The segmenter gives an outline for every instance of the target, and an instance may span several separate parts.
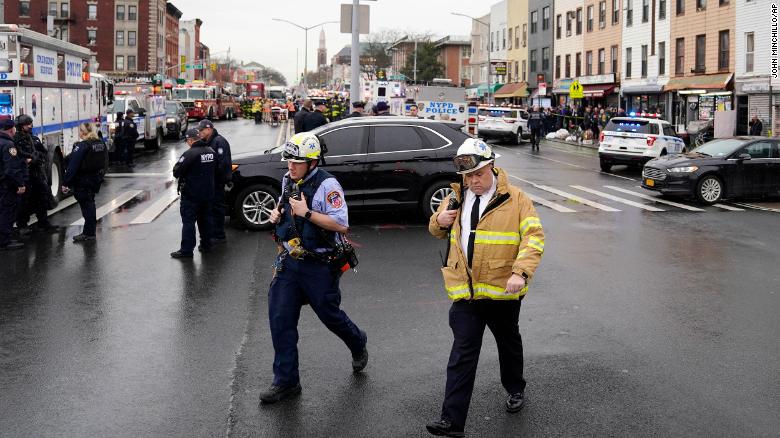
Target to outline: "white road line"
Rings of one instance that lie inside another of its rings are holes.
[[[61,200],[55,208],[47,212],[47,216],[51,216],[56,213],[63,210],[68,207],[76,203],[77,202],[74,197],[71,196],[63,200]],[[37,217],[33,217],[29,224],[30,225],[37,223]]]
[[[735,205],[736,205],[747,208],[752,209],[763,211],[776,212],[780,213],[780,209],[777,209],[768,207],[764,207],[756,205],[744,203],[735,203]]]
[[[536,158],[550,161],[585,170],[601,174],[618,178],[626,180],[635,181],[639,181],[636,179],[597,170],[583,166],[578,165],[546,157],[541,156],[537,154],[533,154],[524,152],[515,151],[511,149],[501,146],[495,145],[492,147],[497,148],[505,149],[508,151],[514,153],[518,155],[525,155]]]
[[[656,212],[661,212],[665,211],[665,210],[650,206],[645,205],[640,203],[628,200],[606,193],[600,191],[577,185],[571,185],[570,187],[580,190],[608,199],[631,206],[639,208],[647,211]]]
[[[125,178],[146,177],[167,177],[171,175],[170,173],[110,173],[105,175],[106,178]]]
[[[150,223],[158,217],[172,204],[180,197],[175,191],[166,191],[161,198],[153,203],[129,223],[133,225]]]
[[[143,193],[141,190],[134,190],[132,191],[128,191],[123,193],[108,203],[103,205],[96,210],[96,218],[99,219],[105,216],[123,205],[137,196]],[[83,218],[71,224],[71,226],[77,226],[84,225],[84,220]]]
[[[740,208],[734,207],[728,205],[717,203],[719,204],[713,204],[714,207],[718,207],[719,208],[730,211],[745,211],[745,210]]]
[[[529,193],[525,192],[526,196],[528,196],[532,201],[562,213],[576,213],[577,211],[560,205]]]
[[[672,206],[691,211],[698,212],[702,212],[706,211],[706,210],[667,200],[659,198],[658,197],[636,192],[615,186],[605,185],[604,187],[630,195],[655,202]]]
[[[561,191],[548,186],[540,185],[535,183],[513,175],[509,175],[510,177],[531,185],[539,189],[562,196],[580,203],[586,205],[605,211],[612,212],[620,212],[621,210],[617,209],[592,201],[567,192]]]

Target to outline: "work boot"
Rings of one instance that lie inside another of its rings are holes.
[[[522,409],[524,402],[524,393],[520,392],[521,393],[510,394],[506,402],[506,411],[512,413],[518,412]]]
[[[432,434],[437,436],[460,437],[465,437],[463,430],[456,430],[453,426],[450,421],[445,419],[442,419],[437,421],[431,422],[426,425],[426,429]]]
[[[74,243],[78,243],[91,242],[96,240],[96,236],[90,236],[82,234],[80,234],[73,237],[73,241]]]
[[[181,250],[178,250],[171,253],[170,254],[171,257],[176,259],[189,258],[193,258],[193,253],[182,252]]]
[[[17,250],[21,249],[25,246],[24,243],[19,242],[15,241],[12,241],[8,243],[3,245],[0,245],[0,251],[4,251]]]
[[[273,385],[269,387],[269,389],[260,395],[260,402],[264,404],[272,404],[288,398],[290,398],[301,394],[302,389],[299,383],[293,386],[283,386]]]

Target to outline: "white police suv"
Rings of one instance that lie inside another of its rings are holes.
[[[524,139],[530,138],[530,132],[527,125],[529,117],[529,113],[522,109],[514,107],[480,107],[478,111],[478,128],[479,136],[485,140],[494,139],[508,140],[519,144]]]
[[[616,117],[611,119],[601,133],[599,139],[600,145],[598,149],[601,169],[606,172],[611,170],[612,166],[618,164],[641,165],[654,158],[669,154],[675,154],[684,153],[685,145],[682,139],[677,137],[674,129],[671,124],[666,121],[658,119],[658,114],[636,113],[631,112],[629,117]]]

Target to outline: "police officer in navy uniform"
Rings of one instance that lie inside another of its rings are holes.
[[[96,240],[96,215],[95,196],[100,190],[105,173],[108,150],[105,144],[98,135],[98,129],[94,123],[81,123],[78,128],[80,141],[75,144],[69,158],[68,166],[65,173],[62,191],[66,194],[72,190],[81,209],[84,220],[84,226],[81,234],[73,237],[73,243],[89,242]]]
[[[214,171],[215,181],[215,187],[214,196],[211,213],[211,238],[212,244],[225,244],[227,241],[224,227],[226,210],[225,199],[225,186],[230,182],[232,174],[232,158],[230,145],[226,139],[218,133],[210,120],[205,119],[200,121],[197,127],[201,141],[215,151],[216,166]]]
[[[348,115],[344,118],[364,117],[365,103],[361,101],[357,101],[352,103],[353,111]]]
[[[201,252],[207,252],[211,251],[210,230],[210,217],[215,189],[215,172],[216,162],[215,151],[200,140],[198,130],[193,128],[186,131],[186,140],[190,148],[179,159],[173,169],[174,177],[178,179],[181,197],[180,204],[180,211],[182,219],[182,236],[180,249],[170,254],[174,258],[192,258],[196,240],[196,222],[202,244],[198,247]]]
[[[126,111],[126,116],[121,122],[121,127],[122,149],[125,156],[124,160],[126,165],[131,168],[135,167],[134,160],[134,156],[135,146],[139,136],[136,124],[134,120],[134,111],[129,108]]]
[[[13,224],[17,217],[17,211],[20,197],[25,193],[28,175],[26,164],[13,141],[15,126],[14,121],[10,119],[2,119],[0,123],[0,251],[20,249],[24,247],[24,244],[11,239],[13,232]]]
[[[17,129],[13,139],[19,153],[24,159],[28,168],[28,179],[25,193],[21,198],[17,218],[17,227],[21,233],[30,232],[28,224],[31,214],[35,213],[37,220],[36,227],[40,230],[50,230],[54,228],[48,221],[47,206],[51,190],[45,172],[48,152],[38,137],[32,134],[33,120],[29,115],[24,114],[17,117]]]
[[[528,126],[531,135],[531,139],[532,151],[534,150],[539,151],[539,145],[542,134],[543,115],[539,110],[539,106],[533,106],[532,110],[529,115]]]
[[[293,136],[284,146],[283,159],[287,161],[288,171],[282,182],[283,193],[279,208],[272,212],[270,222],[277,224],[275,234],[280,250],[276,263],[276,272],[269,291],[269,314],[271,335],[275,353],[273,365],[274,379],[269,389],[260,396],[260,402],[268,404],[301,394],[298,366],[297,328],[301,307],[308,302],[323,324],[343,341],[351,352],[353,373],[363,371],[368,361],[365,332],[359,329],[340,308],[341,296],[339,288],[340,269],[327,259],[342,235],[348,230],[348,212],[342,187],[332,175],[317,166],[322,155],[318,137],[309,133],[301,133]]]

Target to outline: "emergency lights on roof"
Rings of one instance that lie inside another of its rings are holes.
[[[656,118],[660,118],[662,114],[656,113],[648,113],[644,112],[638,113],[632,111],[629,114],[630,117],[635,117]]]

